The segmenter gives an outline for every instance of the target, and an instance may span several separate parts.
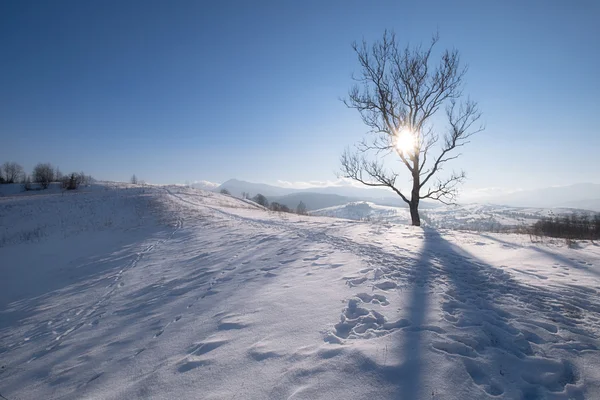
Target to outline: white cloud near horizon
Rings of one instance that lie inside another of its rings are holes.
[[[204,180],[199,180],[191,182],[191,185],[194,186],[213,189],[218,187],[219,185],[220,187],[220,183],[217,183]]]

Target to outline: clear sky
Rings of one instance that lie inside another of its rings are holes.
[[[345,96],[358,65],[350,44],[355,40],[379,38],[385,28],[394,30],[401,43],[427,42],[436,29],[441,34],[440,48],[457,48],[470,68],[465,92],[480,103],[487,129],[472,140],[452,167],[468,172],[467,188],[532,188],[581,182],[600,183],[600,99],[600,2],[596,1],[252,1],[46,1],[0,0],[0,161],[18,161],[29,172],[35,163],[48,160],[66,172],[81,169],[99,179],[126,180],[133,174],[152,183],[176,183],[199,180],[221,182],[231,177],[265,183],[335,180],[341,151],[361,138],[366,129],[355,110],[346,109],[338,98]]]

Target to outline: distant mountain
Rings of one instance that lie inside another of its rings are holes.
[[[272,196],[283,196],[294,193],[307,192],[313,193],[332,194],[341,196],[363,198],[363,197],[374,198],[392,198],[396,195],[391,191],[380,189],[374,189],[349,186],[338,186],[316,187],[304,189],[287,188],[260,183],[255,183],[234,179],[230,179],[219,186],[219,190],[223,188],[227,189],[234,195],[239,196],[243,192],[249,193],[253,195],[260,193],[267,197]]]
[[[216,190],[227,189],[233,196],[241,197],[244,192],[254,196],[259,193],[269,198],[275,196],[283,196],[295,192],[295,189],[290,189],[259,183],[248,182],[235,179],[230,179],[219,186]]]
[[[251,197],[259,193],[265,196],[270,202],[275,201],[286,205],[291,208],[295,208],[300,201],[303,201],[310,210],[335,206],[357,201],[368,201],[379,205],[399,207],[403,208],[407,207],[406,203],[398,196],[393,192],[383,189],[378,189],[364,188],[349,186],[339,186],[317,187],[305,189],[301,189],[285,188],[267,184],[247,182],[235,179],[230,179],[219,186],[215,191],[226,189],[234,196],[241,197],[244,192],[249,193]],[[420,205],[421,209],[434,208],[440,205],[436,202],[421,201]]]
[[[584,183],[580,183],[567,186],[553,187],[515,192],[507,195],[498,196],[488,200],[484,203],[513,206],[553,208],[554,207],[566,207],[579,208],[600,211],[600,184]]]
[[[300,192],[281,196],[277,196],[268,198],[270,202],[277,202],[287,206],[294,210],[301,201],[305,204],[308,210],[313,210],[346,204],[358,200],[356,199],[335,194],[329,194],[305,192]]]
[[[383,220],[391,222],[406,224],[410,223],[410,214],[408,209],[403,208],[377,205],[371,202],[358,201],[316,210],[310,212],[311,215],[332,217],[355,220],[363,220],[367,219],[374,220]]]

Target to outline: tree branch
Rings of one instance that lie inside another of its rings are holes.
[[[358,152],[352,154],[347,148],[340,158],[341,166],[341,177],[353,179],[367,186],[378,187],[387,187],[391,189],[403,199],[406,203],[410,204],[410,202],[403,194],[400,189],[395,187],[395,182],[398,175],[392,172],[385,171],[381,163],[368,160]]]

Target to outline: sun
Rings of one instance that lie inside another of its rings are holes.
[[[417,139],[415,133],[408,129],[403,129],[397,133],[394,137],[394,145],[396,149],[399,153],[406,154],[414,152],[417,143]]]

